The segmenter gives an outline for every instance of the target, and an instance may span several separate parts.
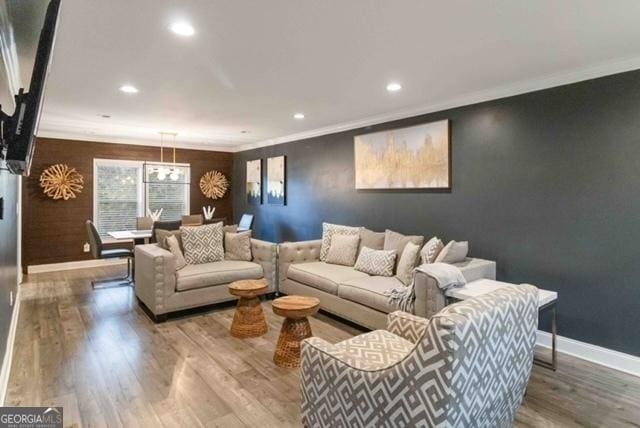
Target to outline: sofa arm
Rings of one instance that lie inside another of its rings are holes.
[[[276,291],[277,257],[277,244],[256,239],[251,239],[251,249],[253,257],[253,261],[260,264],[263,270],[263,274],[269,285],[269,291]]]
[[[312,240],[308,241],[291,242],[279,244],[278,257],[278,271],[279,285],[281,286],[287,278],[288,269],[291,264],[316,261],[320,261],[320,250],[322,242],[321,240]]]
[[[413,343],[417,343],[423,336],[426,331],[429,321],[428,319],[417,316],[401,311],[396,311],[387,315],[387,331],[388,331]]]
[[[415,315],[424,318],[430,318],[444,308],[446,303],[444,292],[439,287],[435,279],[423,272],[416,270],[414,278],[414,290],[415,294],[414,311]]]
[[[165,308],[165,299],[175,292],[176,282],[175,269],[176,263],[175,258],[172,253],[162,248],[158,244],[135,245],[135,294],[147,307],[153,314],[158,315],[167,312]]]

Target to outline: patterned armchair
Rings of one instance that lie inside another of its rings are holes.
[[[522,400],[531,372],[538,316],[536,287],[528,285],[512,286],[449,306],[429,320],[402,312],[389,314],[387,330],[373,331],[333,345],[319,338],[311,338],[303,341],[301,370],[303,423],[309,427],[436,427],[510,427]]]

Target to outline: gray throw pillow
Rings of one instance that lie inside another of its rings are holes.
[[[397,268],[396,277],[405,285],[410,285],[413,277],[413,272],[417,262],[420,249],[420,246],[409,241],[405,247],[398,263]]]
[[[185,259],[188,264],[201,264],[211,262],[220,261],[224,259],[223,239],[222,222],[200,226],[183,226],[180,228],[183,242]]]
[[[334,234],[351,235],[359,235],[360,227],[345,226],[327,223],[323,223],[323,229],[322,242],[320,252],[320,261],[326,261],[326,256],[328,252],[331,245],[331,239]]]
[[[330,247],[326,257],[326,263],[336,264],[349,266],[353,266],[356,260],[358,245],[360,239],[358,235],[349,235],[335,234],[332,238]]]
[[[447,263],[451,264],[463,262],[466,258],[468,253],[468,241],[458,242],[452,240],[442,249],[436,258],[435,263]]]
[[[360,242],[358,250],[358,254],[364,246],[375,250],[383,250],[384,248],[385,232],[375,232],[370,230],[366,228],[362,228],[359,233],[360,237]]]
[[[391,250],[387,251],[383,250],[375,250],[365,247],[364,246],[357,259],[354,269],[371,275],[391,277],[393,273],[396,256],[395,250]]]
[[[420,252],[420,255],[422,264],[427,264],[434,263],[437,257],[443,248],[444,246],[441,240],[436,237],[432,237],[423,247]]]
[[[175,235],[170,235],[165,241],[168,247],[168,250],[172,253],[175,258],[175,263],[176,271],[184,268],[187,264],[182,251],[179,245],[179,243]]]
[[[224,239],[225,243],[225,260],[231,260],[250,261],[252,260],[251,245],[251,231],[247,231],[245,232],[237,233],[227,232]]]
[[[184,250],[183,246],[181,233],[180,230],[172,230],[172,231],[161,229],[155,229],[156,242],[163,248],[169,250],[169,247],[165,240],[170,236],[175,236],[178,242],[179,246],[182,252]]]
[[[420,236],[403,235],[403,234],[386,229],[385,233],[384,250],[395,250],[397,254],[396,264],[396,268],[403,251],[407,243],[411,242],[421,247],[424,241],[424,237]]]

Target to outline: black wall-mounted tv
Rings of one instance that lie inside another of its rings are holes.
[[[29,175],[32,158],[34,153],[36,137],[44,98],[45,88],[54,46],[61,0],[50,0],[46,13],[43,27],[40,36],[28,93],[21,89],[15,96],[16,107],[14,113],[10,116],[0,110],[0,121],[2,121],[3,138],[2,145],[7,168],[10,172],[16,174]]]

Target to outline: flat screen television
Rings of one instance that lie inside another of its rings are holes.
[[[21,89],[15,96],[16,107],[14,113],[10,116],[0,110],[0,119],[2,123],[4,156],[7,169],[14,174],[29,175],[31,163],[33,157],[40,116],[44,99],[45,88],[54,46],[61,0],[50,0],[46,13],[43,27],[41,31],[28,93]]]

